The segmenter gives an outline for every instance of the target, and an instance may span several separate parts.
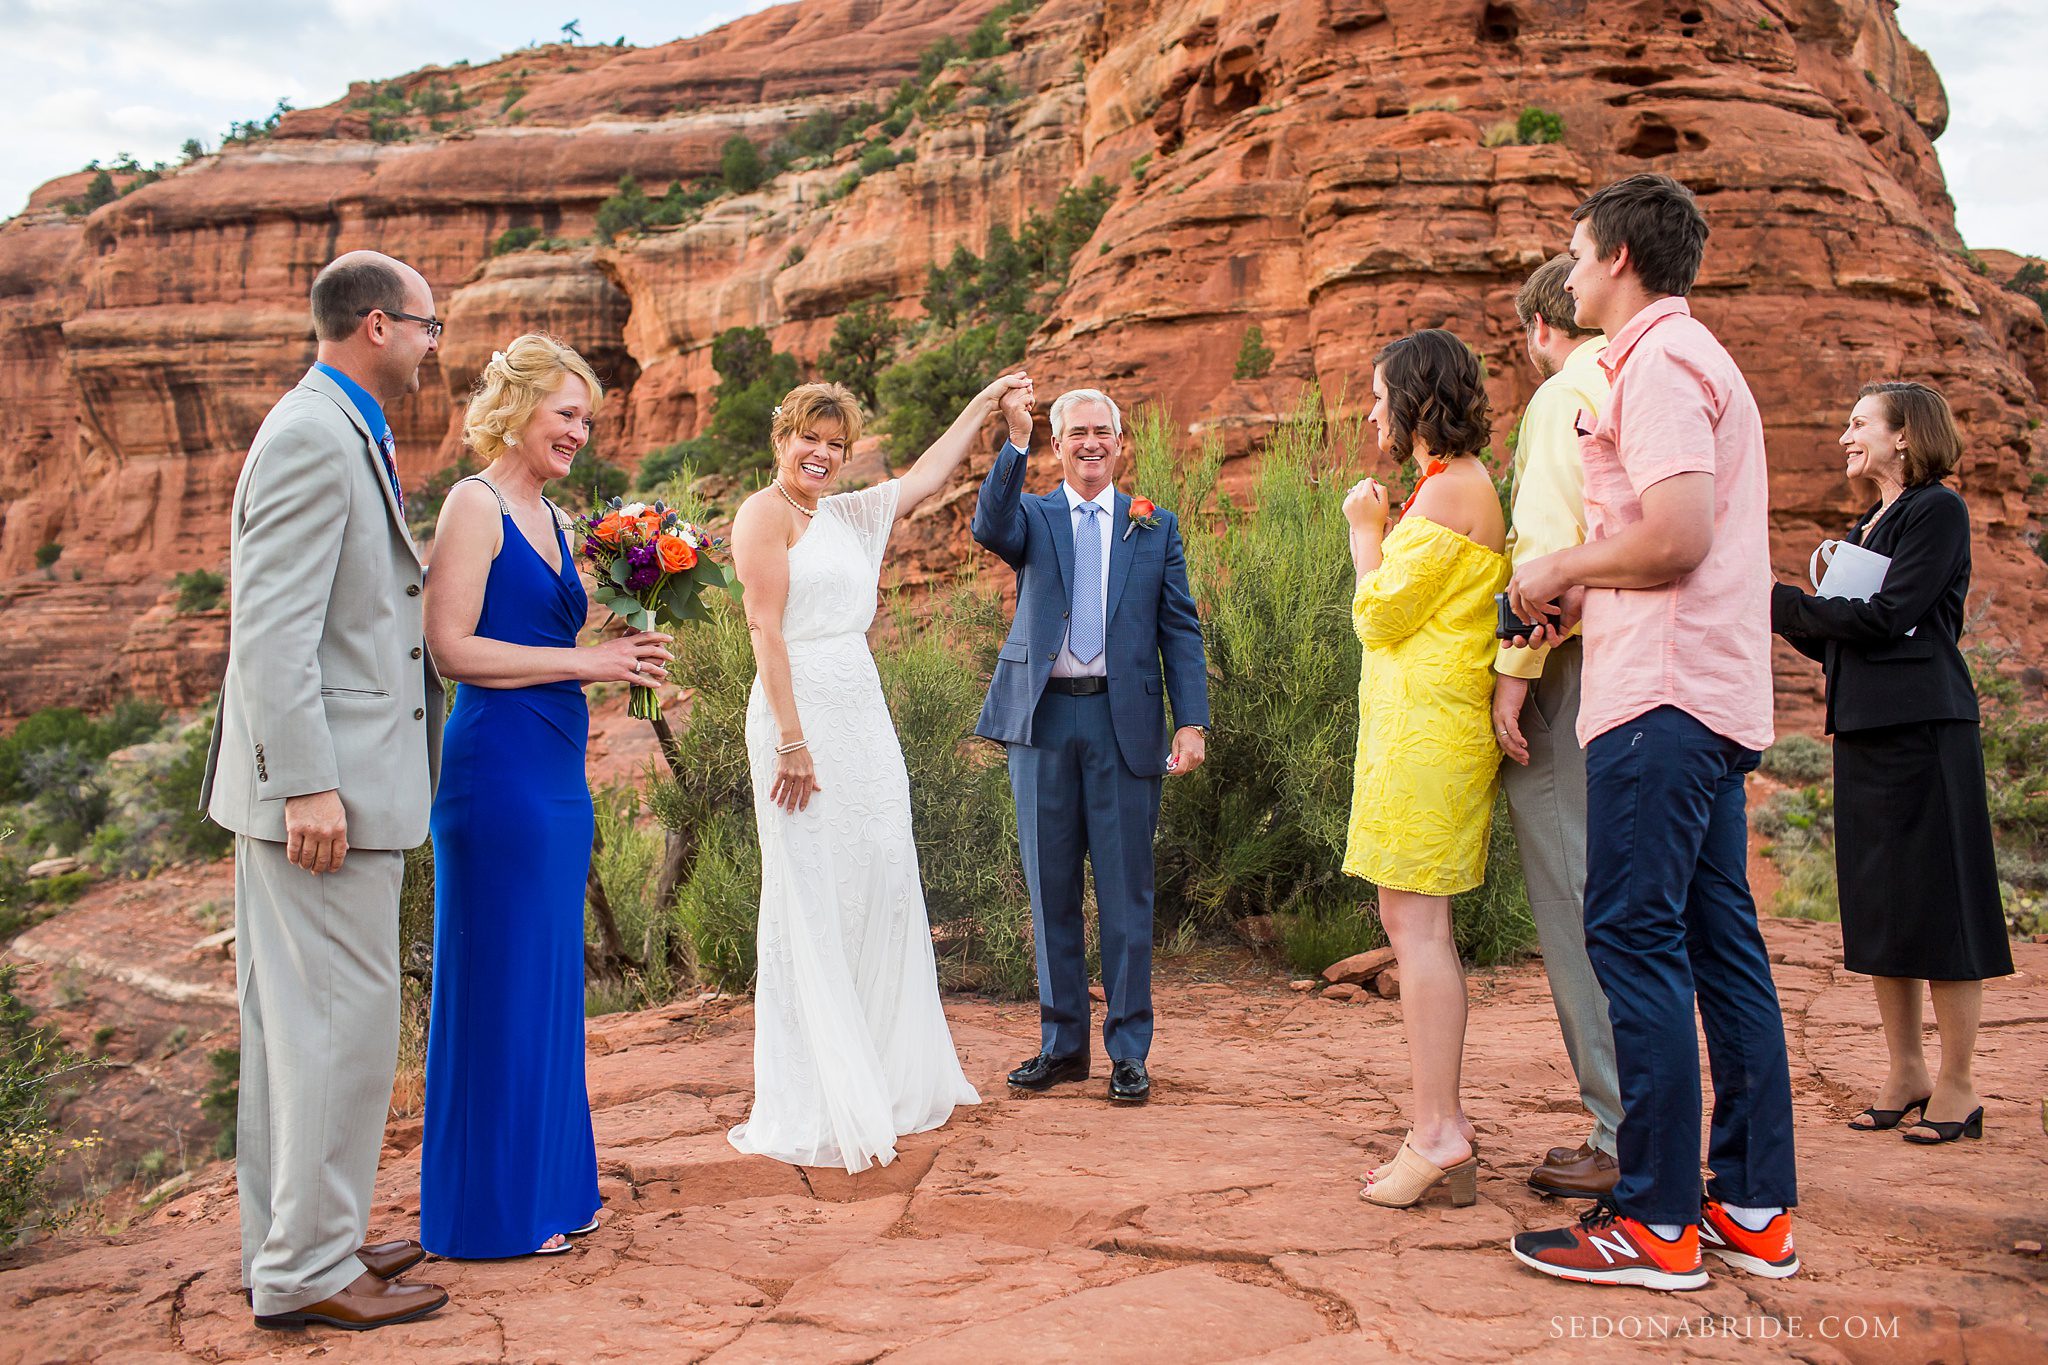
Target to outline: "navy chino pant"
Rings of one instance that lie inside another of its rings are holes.
[[[1588,744],[1588,841],[1585,928],[1589,955],[1608,1003],[1614,1033],[1622,1104],[1615,1202],[1624,1214],[1646,1223],[1687,1225],[1699,1217],[1701,1084],[1694,1020],[1695,1003],[1706,1036],[1714,1095],[1708,1155],[1710,1197],[1736,1205],[1792,1207],[1797,1201],[1790,1084],[1782,1016],[1746,875],[1747,829],[1744,780],[1761,755],[1717,734],[1683,710],[1665,705],[1609,730]]]
[[[1153,1036],[1151,985],[1154,895],[1154,841],[1161,799],[1161,779],[1132,775],[1121,757],[1107,693],[1075,696],[1048,690],[1041,698],[1033,719],[1033,743],[1006,745],[1018,819],[1020,854],[1031,898],[1041,1009],[1042,1051],[1060,1057],[1089,1054],[1090,999],[1083,905],[1083,858],[1094,872],[1106,1014],[1102,1036],[1109,1059],[1145,1061]]]

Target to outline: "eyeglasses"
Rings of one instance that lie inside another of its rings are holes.
[[[380,312],[393,319],[417,322],[423,326],[430,341],[438,340],[445,329],[445,324],[437,319],[394,310],[379,308],[371,308],[358,311],[357,317],[365,317]]]

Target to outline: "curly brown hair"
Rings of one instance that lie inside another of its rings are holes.
[[[1470,348],[1450,331],[1435,328],[1418,331],[1386,345],[1372,361],[1382,374],[1390,420],[1388,447],[1399,461],[1410,458],[1418,438],[1431,455],[1442,458],[1478,454],[1490,441],[1490,403],[1484,387],[1481,364]]]

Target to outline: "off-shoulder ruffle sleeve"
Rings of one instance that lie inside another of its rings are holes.
[[[1352,603],[1353,626],[1360,642],[1368,648],[1392,644],[1414,633],[1461,583],[1460,565],[1472,542],[1423,517],[1409,516],[1388,536],[1383,546],[1381,566],[1359,579]]]

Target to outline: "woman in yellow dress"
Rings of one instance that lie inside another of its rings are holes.
[[[1490,476],[1477,454],[1488,442],[1488,405],[1478,358],[1449,331],[1431,328],[1393,342],[1374,359],[1372,420],[1381,451],[1418,462],[1421,478],[1391,533],[1386,491],[1370,477],[1351,488],[1344,502],[1357,581],[1351,615],[1363,647],[1358,748],[1345,871],[1378,885],[1380,917],[1397,957],[1414,1092],[1413,1125],[1394,1160],[1370,1173],[1360,1198],[1388,1207],[1411,1207],[1439,1183],[1448,1184],[1454,1205],[1473,1203],[1478,1160],[1458,1093],[1467,1004],[1463,971],[1452,934],[1450,897],[1483,882],[1499,755],[1491,730],[1492,664],[1496,652],[1494,595],[1508,582],[1503,516]]]

